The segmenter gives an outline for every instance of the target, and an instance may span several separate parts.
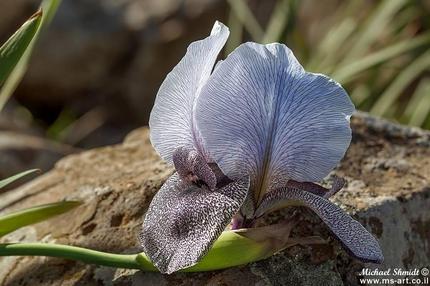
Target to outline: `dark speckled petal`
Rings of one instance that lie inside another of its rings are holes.
[[[246,196],[249,185],[249,180],[238,180],[218,189],[211,191],[206,186],[200,187],[182,181],[176,172],[166,182],[155,196],[149,208],[143,223],[143,229],[140,237],[143,249],[157,268],[163,273],[171,273],[194,265],[205,255],[213,243],[229,223],[234,214],[238,212]]]
[[[260,216],[267,212],[281,207],[302,205],[310,208],[320,217],[329,228],[337,239],[340,241],[348,252],[355,257],[365,262],[369,262],[382,263],[383,259],[383,255],[377,240],[359,223],[337,206],[327,199],[309,192],[304,191],[296,188],[280,188],[269,193],[264,197],[256,212],[256,216]]]
[[[197,152],[196,150],[187,148],[183,146],[176,148],[173,154],[173,160],[175,168],[180,177],[184,181],[193,182],[192,178],[195,176],[197,179],[202,181],[213,191],[216,187],[217,183],[217,179],[215,174],[211,168],[202,155]]]

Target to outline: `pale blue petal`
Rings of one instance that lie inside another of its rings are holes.
[[[298,181],[318,181],[325,177],[343,156],[351,140],[351,131],[349,125],[349,118],[353,111],[354,107],[345,91],[339,84],[323,75],[305,72],[292,53],[285,45],[279,44],[262,45],[254,43],[246,43],[237,48],[226,60],[220,63],[202,90],[196,106],[196,120],[207,149],[225,174],[233,179],[250,174],[253,190],[259,193],[284,185],[290,179]]]
[[[181,146],[187,147],[191,149],[193,147],[202,152],[201,145],[198,141],[198,134],[193,121],[193,109],[195,101],[202,87],[205,83],[210,75],[218,55],[227,40],[229,33],[228,28],[220,22],[216,22],[209,37],[192,43],[188,48],[186,54],[167,76],[159,90],[151,113],[149,122],[150,130],[150,137],[152,144],[163,159],[172,164],[172,155],[176,147]]]

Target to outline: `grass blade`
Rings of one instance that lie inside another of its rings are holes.
[[[384,92],[378,99],[373,106],[370,111],[370,113],[380,116],[384,115],[387,111],[395,102],[405,88],[425,70],[430,67],[430,51],[425,53],[416,59],[401,72]]]
[[[326,73],[333,69],[334,64],[339,61],[339,46],[346,42],[347,40],[355,30],[357,26],[357,22],[352,18],[347,18],[341,22],[338,26],[333,27],[322,41],[317,50],[315,56],[312,57],[310,63],[306,66],[311,70]]]
[[[333,13],[331,17],[331,25],[328,31],[324,32],[325,36],[313,47],[314,52],[312,54],[306,67],[310,70],[325,73],[329,73],[334,70],[336,66],[342,61],[346,53],[351,49],[357,35],[358,26],[357,11],[363,8],[363,2],[359,1],[345,1],[340,3],[337,9]]]
[[[6,215],[0,217],[0,236],[7,234],[16,230],[22,227],[36,223],[50,218],[66,212],[80,205],[82,202],[72,201],[63,201],[55,203],[37,206],[19,211]]]
[[[369,49],[380,36],[386,29],[391,22],[397,13],[407,2],[406,0],[384,0],[386,1],[381,1],[379,5],[367,22],[363,27],[360,34],[351,49],[345,57],[345,62],[350,62],[355,59],[369,50]]]
[[[14,67],[11,71],[7,79],[5,79],[3,86],[0,90],[0,111],[2,110],[7,101],[15,90],[19,83],[22,79],[27,69],[28,63],[33,49],[36,42],[41,31],[52,19],[60,3],[60,0],[44,0],[41,5],[43,12],[40,25],[37,28],[35,34],[28,45],[26,49],[23,53]]]
[[[28,175],[29,174],[39,171],[39,169],[30,169],[32,170],[28,170],[15,175],[7,178],[0,181],[0,189],[6,186],[23,177]]]
[[[41,23],[42,15],[42,10],[40,10],[27,20],[0,48],[0,86],[8,77],[23,55],[34,36]]]
[[[412,39],[407,39],[403,41],[373,53],[358,60],[352,63],[339,68],[339,69],[332,74],[332,77],[342,84],[345,84],[352,80],[359,73],[384,62],[395,57],[405,53],[413,50],[417,48],[430,43],[430,33],[426,33],[416,37]]]
[[[290,0],[279,0],[276,4],[273,11],[267,28],[262,41],[263,44],[275,42],[280,40],[283,31],[286,27],[288,18]]]
[[[43,0],[41,6],[42,8],[45,12],[45,14],[43,18],[43,22],[42,24],[46,26],[47,25],[50,23],[55,15],[59,5],[60,5],[61,1],[62,0]]]
[[[422,126],[425,122],[426,118],[430,115],[430,80],[423,80],[419,85],[413,95],[408,104],[404,113],[408,119],[409,117],[408,124],[414,126]]]
[[[264,32],[253,13],[247,4],[244,0],[227,0],[231,8],[237,16],[251,36],[255,42],[260,42],[264,36]]]
[[[370,97],[371,93],[371,92],[368,86],[364,84],[357,85],[350,94],[350,96],[355,105],[359,107]]]
[[[234,49],[240,45],[242,41],[243,31],[243,24],[238,18],[235,12],[231,9],[230,8],[228,22],[228,26],[230,29],[230,35],[226,44],[225,51],[225,57],[227,57]]]

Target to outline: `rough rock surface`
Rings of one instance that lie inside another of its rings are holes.
[[[173,171],[160,160],[149,143],[147,128],[142,128],[131,133],[122,144],[88,151],[62,159],[52,171],[15,190],[0,195],[0,214],[37,204],[51,202],[63,199],[82,199],[85,203],[76,209],[55,219],[22,229],[3,238],[2,241],[46,241],[78,245],[111,252],[126,253],[138,251],[136,238],[142,221],[142,217],[156,191]],[[379,239],[386,259],[380,270],[388,267],[419,268],[430,264],[430,178],[430,134],[418,129],[412,129],[385,122],[359,113],[352,120],[354,133],[351,147],[334,173],[347,178],[347,186],[334,199],[363,223]],[[315,285],[317,280],[319,285],[358,285],[358,272],[364,265],[348,257],[336,241],[331,239],[327,230],[317,217],[308,211],[303,211],[303,221],[294,231],[294,236],[319,235],[330,240],[326,245],[293,247],[263,261],[240,267],[207,273],[165,275],[135,271],[126,271],[52,258],[9,257],[0,259],[0,285],[263,285]],[[266,217],[265,222],[281,220],[290,210],[285,210]]]

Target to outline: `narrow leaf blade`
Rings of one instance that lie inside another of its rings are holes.
[[[0,85],[6,80],[25,52],[31,41],[35,35],[41,23],[42,15],[42,10],[40,10],[30,18],[0,47]]]
[[[430,66],[430,52],[426,52],[418,57],[400,72],[398,75],[387,88],[379,97],[371,109],[370,113],[375,115],[380,116],[386,115],[387,111],[389,110],[402,94],[402,90],[403,91],[422,73],[427,70]]]
[[[368,55],[358,60],[346,65],[340,67],[340,68],[333,72],[332,77],[340,83],[345,84],[353,80],[356,75],[364,71],[398,56],[416,49],[419,47],[426,45],[430,42],[430,33],[426,33],[411,39],[407,39],[388,47]]]
[[[5,80],[0,90],[0,111],[2,110],[7,101],[13,93],[22,79],[27,69],[28,64],[32,51],[40,33],[43,27],[45,27],[50,22],[56,11],[61,1],[59,0],[44,0],[41,5],[44,12],[41,18],[41,22],[38,26],[33,37],[22,54],[18,61],[10,72],[8,76]]]
[[[14,231],[22,227],[43,221],[50,218],[66,212],[80,205],[82,203],[78,201],[63,201],[54,203],[42,205],[26,209],[19,211],[0,217],[0,237],[4,235]]]
[[[266,195],[256,212],[256,216],[258,217],[277,209],[293,206],[304,206],[309,208],[319,216],[328,227],[332,233],[342,244],[347,252],[364,262],[382,263],[384,258],[380,247],[377,240],[358,222],[336,205],[327,199],[306,191],[300,189],[287,187],[278,189],[271,192]]]
[[[0,189],[14,182],[23,177],[35,172],[39,171],[39,169],[31,169],[26,171],[25,171],[12,176],[7,178],[0,181]]]

